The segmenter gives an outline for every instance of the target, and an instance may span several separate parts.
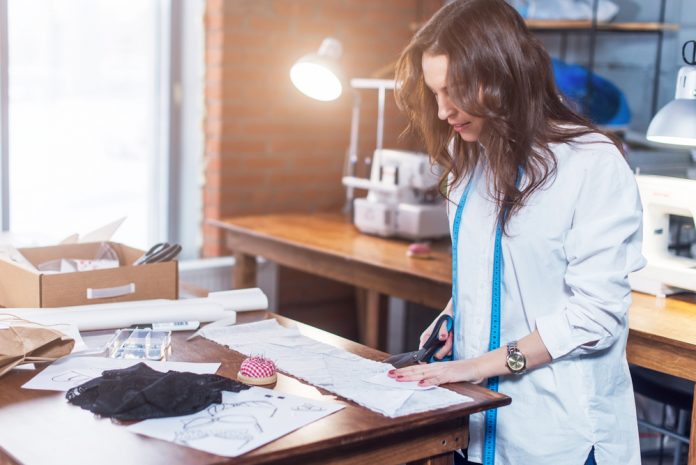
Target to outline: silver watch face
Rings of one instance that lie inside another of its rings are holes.
[[[507,364],[511,371],[515,372],[519,372],[525,369],[526,364],[526,360],[523,354],[519,352],[514,352],[508,356],[507,360]]]

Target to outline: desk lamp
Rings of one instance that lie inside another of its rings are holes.
[[[314,99],[322,101],[329,101],[336,100],[342,94],[342,76],[338,62],[342,54],[342,47],[341,42],[334,38],[326,38],[322,42],[317,53],[311,53],[302,57],[295,62],[290,71],[290,78],[295,87],[304,94]]]
[[[676,85],[675,98],[661,109],[653,118],[647,131],[647,139],[652,141],[661,143],[696,147],[696,65],[696,41],[692,40],[684,43],[682,50],[682,56],[687,66],[683,66],[679,71]],[[687,51],[690,46],[691,58],[687,58]]]
[[[329,101],[336,100],[341,96],[345,80],[338,62],[342,54],[342,45],[340,41],[334,38],[325,38],[322,42],[317,53],[308,54],[297,60],[290,70],[290,78],[297,89],[311,98],[322,101]],[[347,176],[354,176],[356,164],[358,163],[358,133],[360,122],[361,97],[358,89],[373,89],[378,91],[377,140],[377,149],[382,149],[384,127],[385,95],[386,91],[394,88],[394,81],[382,79],[351,79],[350,84],[353,96],[350,143],[346,156],[344,172]],[[348,214],[352,214],[352,204],[354,191],[353,187],[348,187],[346,194],[346,203],[343,211]],[[368,171],[372,160],[368,158],[365,161]]]

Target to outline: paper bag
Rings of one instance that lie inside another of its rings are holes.
[[[21,319],[0,319],[0,377],[16,366],[23,363],[48,362],[55,360],[70,353],[75,345],[75,340],[57,330]]]

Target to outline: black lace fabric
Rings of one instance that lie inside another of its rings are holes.
[[[70,403],[102,416],[123,420],[140,420],[185,415],[195,413],[214,403],[222,403],[222,391],[238,392],[249,388],[249,386],[224,377],[212,374],[199,374],[171,371],[164,373],[152,369],[143,362],[128,368],[104,371],[101,376],[69,390],[65,396]]]

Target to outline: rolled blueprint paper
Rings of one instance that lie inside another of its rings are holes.
[[[267,309],[268,301],[264,293],[259,289],[245,289],[215,293],[206,298],[174,300],[138,301],[56,308],[31,309],[23,308],[12,308],[0,309],[0,322],[3,314],[14,315],[28,320],[47,325],[54,324],[73,324],[81,331],[121,328],[136,324],[161,323],[192,320],[206,322],[234,318],[237,311]]]

